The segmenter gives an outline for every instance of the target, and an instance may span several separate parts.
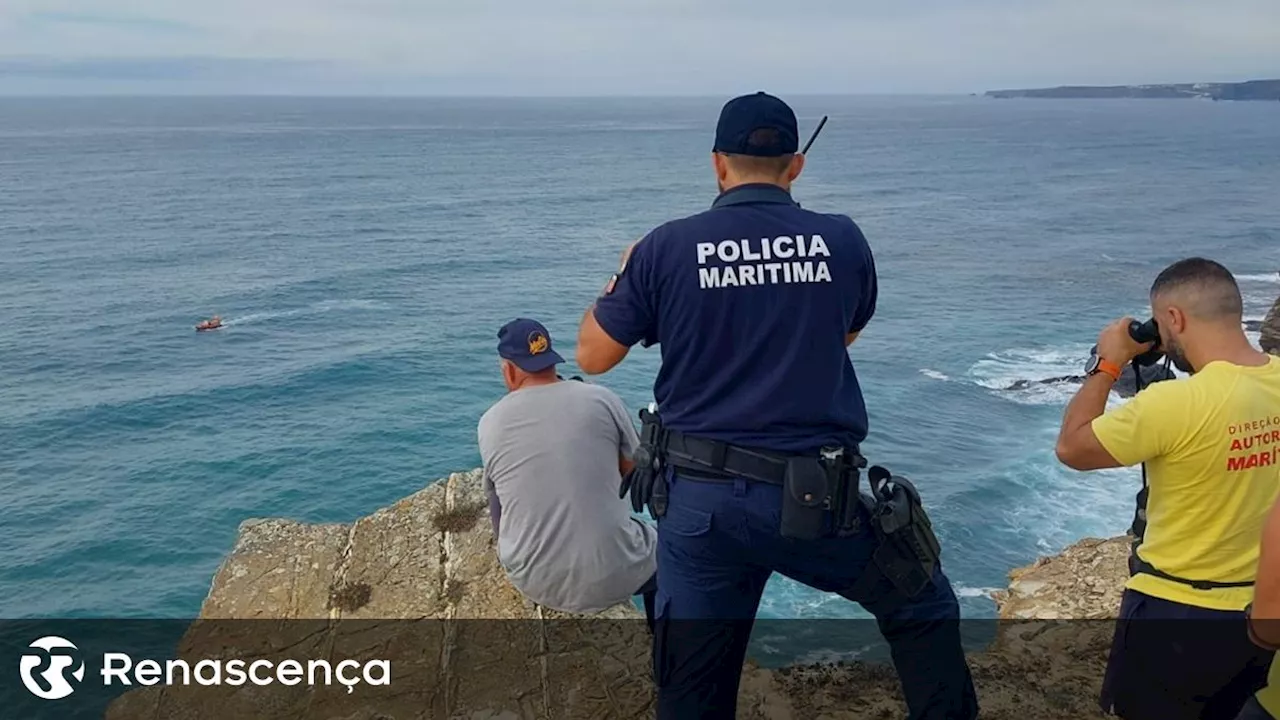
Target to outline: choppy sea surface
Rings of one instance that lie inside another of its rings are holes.
[[[494,353],[498,325],[518,314],[542,319],[569,359],[579,317],[613,270],[621,247],[669,217],[700,211],[715,197],[708,155],[719,98],[653,100],[267,99],[0,99],[0,617],[192,617],[244,518],[278,515],[313,522],[349,522],[454,471],[476,466],[475,421],[503,392]],[[1077,373],[1100,328],[1115,316],[1146,314],[1146,288],[1163,265],[1191,254],[1218,258],[1237,274],[1255,319],[1280,293],[1280,104],[1183,101],[997,101],[978,98],[792,98],[805,132],[830,115],[795,194],[806,207],[848,213],[862,225],[876,254],[881,280],[880,311],[852,351],[871,411],[870,458],[914,479],[924,492],[945,545],[945,562],[969,617],[991,617],[990,590],[1005,586],[1007,571],[1086,536],[1113,536],[1127,528],[1140,478],[1134,469],[1082,474],[1059,466],[1052,447],[1070,387],[1004,391],[1013,381]],[[861,616],[855,605],[775,576],[760,610],[764,618]],[[649,401],[660,351],[636,349],[621,367],[600,378],[637,410]],[[216,313],[227,321],[219,333],[195,333],[194,323]]]

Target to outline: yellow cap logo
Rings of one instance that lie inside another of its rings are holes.
[[[530,354],[535,355],[548,351],[549,346],[549,340],[541,332],[535,331],[528,336],[528,346]]]

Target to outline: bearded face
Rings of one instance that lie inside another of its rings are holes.
[[[1190,374],[1196,372],[1187,359],[1183,348],[1180,342],[1177,338],[1171,337],[1162,342],[1166,356],[1170,359],[1172,363],[1179,371]]]

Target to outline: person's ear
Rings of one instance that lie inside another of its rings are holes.
[[[1186,329],[1187,319],[1186,314],[1179,308],[1175,306],[1170,306],[1166,311],[1167,320],[1170,330],[1179,334],[1183,333]]]
[[[792,158],[787,171],[787,178],[788,182],[794,182],[802,173],[805,163],[805,155],[797,153]]]
[[[712,165],[717,178],[722,184],[727,181],[728,169],[727,163],[723,155],[713,152],[712,154]]]

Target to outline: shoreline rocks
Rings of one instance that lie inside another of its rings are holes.
[[[395,671],[390,685],[322,686],[156,686],[129,691],[109,705],[107,719],[252,717],[272,720],[301,717],[341,720],[431,718],[501,720],[652,717],[653,709],[650,640],[641,612],[628,603],[591,617],[567,615],[532,604],[510,585],[497,559],[478,470],[453,475],[351,524],[309,524],[277,519],[245,520],[232,552],[217,571],[200,613],[178,646],[176,656],[194,663],[205,658],[307,659],[390,658]],[[1063,720],[1102,718],[1095,706],[1114,618],[1126,573],[1127,538],[1085,540],[1010,574],[1010,588],[994,595],[1002,621],[965,621],[964,632],[985,637],[969,654],[985,718]],[[743,673],[738,717],[772,720],[898,718],[906,716],[895,674],[890,666],[867,662],[813,664],[770,671],[748,661]]]
[[[1262,350],[1271,354],[1280,355],[1280,298],[1278,298],[1262,322],[1259,328],[1260,337],[1259,343]]]

